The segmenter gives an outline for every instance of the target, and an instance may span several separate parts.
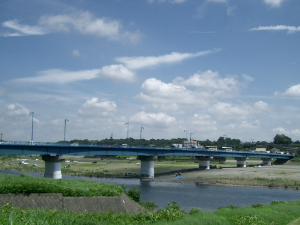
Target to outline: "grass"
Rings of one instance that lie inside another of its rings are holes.
[[[72,197],[77,196],[120,196],[124,191],[124,187],[108,184],[97,182],[92,182],[84,180],[77,181],[73,180],[55,180],[51,179],[37,178],[27,175],[23,174],[19,176],[12,175],[8,175],[0,174],[0,194],[17,193],[26,193],[24,194],[33,193],[62,193],[64,197],[68,196]]]
[[[300,216],[300,201],[292,202],[278,202],[274,201],[269,205],[263,205],[241,208],[233,206],[223,207],[214,212],[204,212],[199,209],[193,208],[189,213],[182,211],[176,203],[159,210],[137,215],[123,213],[115,214],[111,212],[105,213],[92,213],[86,212],[82,213],[78,213],[70,211],[65,211],[41,209],[28,209],[16,208],[8,204],[4,206],[0,206],[0,224],[9,224],[10,221],[13,225],[23,224],[36,224],[40,225],[65,224],[70,224],[74,225],[85,224],[89,225],[96,224],[154,224],[160,225],[169,224],[176,225],[187,224],[191,225],[195,224],[200,225],[231,225],[235,224],[239,225],[250,225],[254,224],[265,225],[286,225],[299,218]]]

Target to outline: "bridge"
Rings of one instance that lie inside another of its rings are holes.
[[[191,148],[180,148],[141,146],[134,146],[100,145],[90,145],[68,144],[33,142],[0,142],[0,155],[41,155],[43,160],[45,161],[45,170],[44,177],[49,178],[58,179],[62,179],[61,168],[61,163],[64,159],[64,155],[90,155],[113,156],[127,155],[130,156],[137,156],[141,162],[140,179],[154,179],[154,161],[159,156],[182,156],[195,157],[199,162],[199,168],[204,169],[210,169],[210,161],[213,159],[226,160],[226,158],[234,158],[237,162],[237,167],[246,167],[246,160],[250,158],[261,158],[263,165],[271,165],[272,159],[275,159],[278,164],[284,163],[293,158],[294,156],[286,154],[262,153],[258,152],[236,151],[214,150]]]

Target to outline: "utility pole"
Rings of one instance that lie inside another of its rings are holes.
[[[69,122],[69,120],[65,119],[64,128],[64,142],[65,144],[66,131],[66,122]]]
[[[127,147],[128,145],[128,141],[129,127],[129,123],[128,122],[124,124],[127,125]]]
[[[31,139],[31,145],[33,142],[33,122],[34,112],[30,112],[29,116],[30,114],[32,117],[32,126]]]
[[[142,130],[145,128],[143,127],[141,127],[140,134],[140,147],[141,145]]]

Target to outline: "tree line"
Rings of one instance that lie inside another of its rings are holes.
[[[295,153],[299,151],[300,144],[298,140],[293,142],[291,138],[283,134],[278,134],[273,138],[273,142],[260,141],[244,142],[243,143],[238,139],[234,139],[227,137],[222,137],[224,136],[219,137],[217,141],[212,141],[208,139],[206,140],[197,140],[199,145],[206,146],[216,146],[218,150],[223,148],[221,147],[232,147],[233,150],[241,151],[242,150],[254,150],[257,148],[265,148],[269,150],[276,148],[282,151],[289,151],[294,150]],[[144,139],[137,139],[129,138],[119,139],[115,139],[111,138],[107,138],[102,140],[87,140],[89,139],[80,140],[76,139],[65,142],[70,144],[74,143],[92,145],[118,145],[127,144],[131,146],[147,146],[166,147],[170,147],[174,144],[181,144],[187,139],[183,138],[163,139],[152,139],[148,140]],[[63,144],[63,141],[58,142]]]

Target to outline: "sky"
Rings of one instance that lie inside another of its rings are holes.
[[[54,142],[62,140],[82,139],[99,140],[112,137],[116,139],[128,137],[150,139],[192,138],[198,140],[217,140],[220,136],[239,139],[243,142],[256,141],[272,141],[276,134],[285,134],[295,141],[300,139],[300,75],[300,2],[296,0],[105,0],[0,0],[0,130],[3,140],[14,141],[30,141],[33,121],[33,142]]]

